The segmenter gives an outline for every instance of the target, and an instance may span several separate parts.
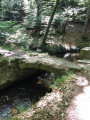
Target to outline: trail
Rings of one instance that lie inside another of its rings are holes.
[[[90,64],[86,65],[85,64],[85,68],[86,70],[84,76],[86,77],[80,76],[78,76],[77,79],[76,84],[78,85],[78,89],[76,90],[76,94],[73,98],[70,104],[70,105],[66,110],[66,118],[64,119],[69,120],[90,120]]]

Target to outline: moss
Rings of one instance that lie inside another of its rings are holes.
[[[83,59],[90,59],[90,47],[85,47],[87,48],[83,48],[80,53],[80,58]]]
[[[9,64],[9,63],[8,59],[2,58],[0,58],[0,67],[4,66]]]
[[[9,86],[14,83],[21,80],[25,79],[36,73],[37,73],[37,69],[35,69],[29,68],[31,69],[27,68],[21,69],[19,67],[18,59],[12,58],[13,59],[9,58],[11,59],[6,58],[8,59],[1,58],[3,59],[0,59],[0,89],[4,88],[5,87]]]

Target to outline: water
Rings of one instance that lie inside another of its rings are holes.
[[[68,53],[64,54],[58,54],[57,57],[65,59],[73,62],[78,60],[80,58],[79,53]]]
[[[42,74],[44,75],[39,76],[39,75],[35,77],[31,77],[30,79],[14,84],[13,86],[8,88],[1,91],[0,92],[0,120],[4,120],[4,118],[8,118],[23,111],[24,110],[30,108],[31,105],[35,103],[35,102],[39,100],[40,97],[44,96],[46,92],[49,92],[46,88],[38,84],[37,83],[41,76],[43,76],[43,78],[45,77],[46,73]]]

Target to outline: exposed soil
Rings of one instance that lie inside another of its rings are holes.
[[[68,26],[71,26],[67,28],[67,32],[65,34],[64,41],[63,39],[63,44],[67,44],[70,46],[68,47],[74,46],[81,47],[79,48],[87,47],[89,45],[90,41],[90,24],[89,22],[86,30],[86,35],[89,40],[85,39],[86,40],[82,40],[83,29],[84,25],[83,23],[72,23],[70,24],[69,22]],[[51,36],[51,39],[57,43],[61,41],[62,43],[62,41],[60,36],[56,37]]]
[[[90,91],[90,65],[86,65],[86,70],[87,68],[85,75],[83,75],[88,77],[86,77],[78,76],[77,79],[76,84],[78,85],[77,89],[77,93],[75,89],[76,96],[75,94],[73,98],[71,101],[70,105],[66,110],[66,114],[65,119],[68,120],[90,120],[90,93],[89,95]]]

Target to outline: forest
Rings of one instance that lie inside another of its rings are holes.
[[[90,97],[89,93],[90,89],[90,31],[90,0],[0,0],[0,120],[90,120],[90,115],[88,111],[90,110]]]

